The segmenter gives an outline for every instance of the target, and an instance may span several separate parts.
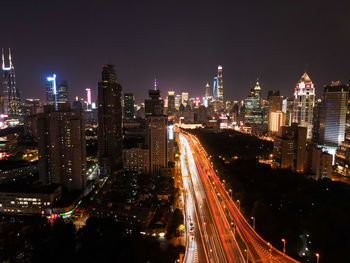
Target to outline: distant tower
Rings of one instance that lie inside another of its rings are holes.
[[[222,72],[223,70],[221,65],[218,66],[218,70],[217,81],[218,79],[217,88],[217,95],[216,99],[220,100],[221,101],[225,100],[224,99],[223,94],[223,76]]]
[[[311,80],[307,73],[305,72],[297,84],[295,90],[294,94],[293,113],[292,121],[297,123],[303,127],[307,127],[307,139],[312,139],[313,115],[313,109],[315,101],[315,92],[314,85]]]
[[[113,65],[104,65],[102,71],[102,81],[98,83],[98,158],[100,173],[103,176],[107,175],[116,171],[122,167],[122,112],[121,97],[122,87],[117,81]]]
[[[19,119],[22,114],[21,103],[21,97],[20,90],[16,86],[15,73],[11,55],[11,51],[9,48],[8,61],[8,66],[6,66],[5,55],[3,48],[2,50],[2,61],[3,81],[4,103],[4,113],[8,115],[10,119],[11,118]]]
[[[209,92],[210,86],[208,82],[205,86],[205,98],[207,98],[211,95],[209,94],[210,90]]]

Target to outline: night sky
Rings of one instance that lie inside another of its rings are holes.
[[[306,63],[309,75],[315,84],[317,96],[321,96],[323,86],[333,80],[347,81],[350,77],[350,1],[287,1],[236,1],[232,0],[222,1],[154,1],[70,0],[52,1],[48,0],[32,1],[11,0],[0,2],[0,47],[12,47],[18,87],[21,89],[23,97],[45,97],[44,88],[45,76],[55,72],[61,80],[68,80],[71,97],[83,95],[85,88],[91,88],[95,97],[97,93],[97,83],[100,79],[102,64],[111,63],[116,64],[117,76],[125,92],[133,92],[138,102],[143,101],[156,75],[163,97],[169,89],[178,92],[189,91],[191,96],[203,96],[205,82],[211,83],[219,64],[224,67],[224,99],[243,99],[247,94],[250,83],[260,78],[264,97],[270,89],[279,89],[283,95],[291,96],[296,83],[304,71]]]

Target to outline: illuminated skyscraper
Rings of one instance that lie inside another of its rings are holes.
[[[46,79],[46,103],[49,105],[54,105],[56,109],[58,108],[57,104],[60,103],[67,103],[69,102],[68,93],[68,86],[67,81],[62,81],[58,86],[57,83],[57,76],[56,74],[52,74],[52,76],[48,76]]]
[[[9,48],[8,61],[8,66],[6,65],[5,56],[4,50],[2,48],[2,61],[3,81],[4,103],[4,114],[7,114],[9,118],[19,119],[22,114],[21,103],[21,97],[20,90],[16,86],[15,72],[13,63],[12,62],[11,51]]]
[[[213,100],[211,104],[212,104],[215,111],[219,111],[224,109],[224,105],[223,88],[223,71],[222,66],[219,65],[218,68],[218,72],[217,76],[214,77],[213,86]]]
[[[169,91],[168,94],[168,115],[173,115],[175,110],[175,92],[173,91]]]
[[[223,79],[222,70],[222,66],[221,67],[219,64],[218,69],[217,81],[218,79],[216,99],[223,101],[224,100],[223,93]]]
[[[329,86],[324,86],[324,92],[322,105],[320,111],[319,143],[323,145],[332,146],[339,146],[344,140],[345,131],[346,123],[346,118],[348,107],[349,89],[349,85],[341,85],[339,81],[338,82],[334,82]]]
[[[187,106],[189,100],[189,96],[188,92],[182,92],[182,99],[181,104],[184,104],[182,105]]]
[[[121,95],[122,87],[117,81],[117,80],[113,65],[104,65],[102,71],[102,81],[98,83],[98,158],[100,173],[102,176],[117,171],[122,165],[122,114]]]
[[[263,104],[261,97],[261,90],[259,82],[257,81],[255,86],[254,88],[250,90],[250,93],[245,100],[245,110],[244,123],[246,127],[251,127],[252,132],[255,133],[261,133],[265,130],[263,110],[262,108]]]
[[[178,110],[181,104],[181,99],[182,101],[181,96],[182,95],[176,95],[175,98],[175,109]]]
[[[210,86],[208,82],[205,86],[205,98],[208,98],[210,95]]]
[[[315,101],[315,92],[314,85],[311,80],[307,73],[305,72],[297,84],[295,90],[294,94],[293,113],[292,122],[298,123],[302,127],[307,127],[307,139],[312,139],[313,113],[313,109]]]

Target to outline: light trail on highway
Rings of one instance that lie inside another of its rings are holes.
[[[247,258],[249,255],[249,262],[298,262],[275,248],[269,243],[259,236],[246,220],[239,210],[239,209],[230,197],[229,193],[224,186],[214,171],[207,154],[196,137],[184,132],[180,132],[180,138],[182,138],[182,142],[188,142],[188,151],[192,152],[191,156],[193,157],[198,175],[198,181],[200,181],[208,196],[208,202],[212,208],[216,206],[224,209],[226,214],[220,216],[226,217],[227,216],[234,225],[237,232],[244,243],[247,250],[246,254]],[[221,199],[216,198],[209,198],[211,196],[219,197]],[[190,165],[191,169],[194,170],[192,163]],[[226,226],[219,224],[221,228]],[[192,176],[192,178],[196,178],[197,176]],[[230,262],[237,262],[235,261],[227,261]]]
[[[191,234],[187,239],[187,247],[184,262],[245,262],[243,256],[240,251],[229,224],[224,213],[224,209],[220,205],[219,200],[214,192],[209,192],[203,187],[196,164],[187,140],[184,136],[180,135],[181,157],[181,169],[183,181],[186,217],[185,221],[187,230],[193,227],[193,239]]]

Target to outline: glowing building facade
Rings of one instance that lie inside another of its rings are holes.
[[[8,61],[8,65],[6,65],[5,56],[4,50],[2,48],[2,61],[3,81],[4,103],[4,108],[3,113],[12,119],[18,119],[22,116],[21,101],[21,97],[20,90],[17,88],[16,83],[14,66],[12,60],[11,51],[9,48]]]
[[[246,127],[250,127],[252,132],[255,133],[259,133],[263,132],[265,128],[264,121],[263,107],[261,96],[261,88],[259,82],[257,81],[255,86],[254,88],[250,90],[250,93],[245,100],[245,107],[244,124]]]
[[[307,127],[307,139],[312,139],[313,115],[313,109],[315,101],[315,92],[314,85],[311,80],[307,73],[305,72],[299,81],[296,85],[294,94],[293,111],[292,122],[298,123],[302,127]]]

